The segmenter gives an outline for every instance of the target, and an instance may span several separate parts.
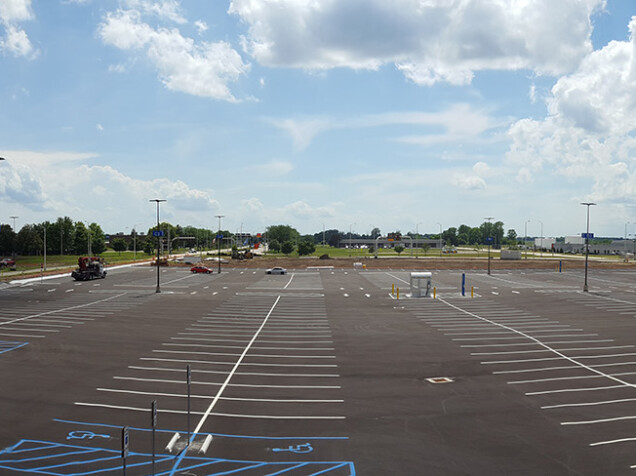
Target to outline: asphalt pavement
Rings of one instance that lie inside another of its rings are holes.
[[[435,299],[409,297],[409,270],[290,269],[288,275],[266,275],[263,270],[224,268],[221,274],[192,274],[186,269],[160,268],[160,293],[156,293],[156,269],[144,266],[110,270],[106,279],[79,283],[64,275],[0,288],[0,416],[0,474],[194,475],[388,475],[619,475],[632,473],[636,464],[636,272],[621,270],[592,270],[589,279],[590,293],[582,293],[583,271],[529,270],[486,272],[432,270]]]

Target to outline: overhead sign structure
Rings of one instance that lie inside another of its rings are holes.
[[[156,237],[162,237],[164,236],[164,232],[161,230],[154,230],[152,233],[153,236]]]

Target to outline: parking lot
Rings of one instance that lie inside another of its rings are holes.
[[[99,475],[131,474],[342,475],[429,474],[452,475],[623,475],[636,470],[636,271],[591,269],[588,294],[582,292],[584,271],[524,270],[492,272],[432,269],[436,298],[408,298],[409,270],[290,269],[288,275],[268,275],[262,270],[224,268],[222,274],[192,274],[185,268],[161,268],[161,293],[156,293],[156,270],[148,266],[110,270],[107,279],[80,283],[64,276],[0,288],[0,378],[3,383],[0,401],[0,474]],[[153,432],[152,401],[157,401],[156,424]],[[127,445],[122,438],[124,426],[128,428]],[[462,273],[465,277],[465,296],[461,294]]]

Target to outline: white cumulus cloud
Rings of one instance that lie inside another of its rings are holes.
[[[34,48],[25,30],[18,25],[22,22],[32,20],[34,16],[31,5],[31,0],[2,0],[0,3],[0,25],[4,30],[4,36],[0,36],[0,52],[5,51],[17,57],[25,57],[31,59],[35,58],[38,53]]]
[[[528,69],[540,74],[558,75],[572,71],[584,56],[592,50],[590,39],[592,28],[590,16],[605,5],[605,0],[537,0],[531,1],[509,0],[409,0],[232,0],[228,13],[237,15],[249,28],[243,39],[243,48],[263,65],[320,70],[342,67],[357,69],[376,69],[385,64],[393,64],[408,78],[417,84],[430,85],[442,81],[460,85],[470,83],[475,71]]]
[[[598,201],[633,203],[636,197],[636,118],[633,113],[636,103],[636,17],[629,24],[631,35],[630,41],[613,41],[603,48],[586,56],[575,71],[559,79],[553,87],[547,103],[547,117],[543,120],[523,119],[512,125],[508,132],[513,143],[506,157],[510,163],[520,166],[518,178],[522,182],[535,181],[539,178],[555,172],[571,181],[583,181],[589,184],[586,190]]]
[[[157,197],[168,200],[161,208],[161,216],[175,223],[203,225],[202,217],[213,216],[220,206],[212,191],[194,188],[179,180],[160,178],[141,179],[129,176],[110,166],[90,165],[94,154],[59,152],[48,153],[18,150],[1,152],[8,158],[0,167],[0,201],[20,215],[37,216],[39,220],[53,220],[59,216],[69,216],[75,220],[88,219],[99,222],[105,230],[114,231],[124,222],[141,222],[145,219],[144,226],[151,226],[155,210],[149,200]]]
[[[144,20],[145,15],[152,13],[166,20],[182,23],[176,2],[162,2],[159,8],[151,8],[155,3],[139,0],[129,0],[128,5],[138,8],[119,9],[106,14],[99,28],[99,35],[105,43],[133,54],[141,54],[156,68],[163,83],[169,89],[193,95],[235,102],[237,100],[230,90],[228,84],[236,81],[250,70],[250,65],[244,62],[238,52],[227,42],[198,42],[181,34],[178,29],[152,25]]]

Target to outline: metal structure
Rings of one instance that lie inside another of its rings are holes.
[[[590,237],[589,228],[589,214],[590,206],[596,205],[596,203],[590,202],[582,202],[581,205],[587,206],[587,213],[585,241],[585,271],[584,286],[583,291],[588,293],[588,268],[589,246],[589,235]]]
[[[156,267],[157,274],[156,278],[157,280],[156,289],[156,293],[160,293],[160,271],[159,267],[160,255],[159,256],[160,250],[160,246],[161,234],[157,233],[157,252]],[[150,202],[156,202],[157,224],[157,232],[159,231],[160,224],[159,213],[159,203],[168,201],[163,199],[151,199]]]
[[[221,272],[221,242],[222,238],[221,231],[221,219],[225,216],[219,215],[214,216],[219,219],[218,220],[218,225],[217,242],[217,246],[218,254],[217,252],[218,268],[218,274],[222,273]]]

